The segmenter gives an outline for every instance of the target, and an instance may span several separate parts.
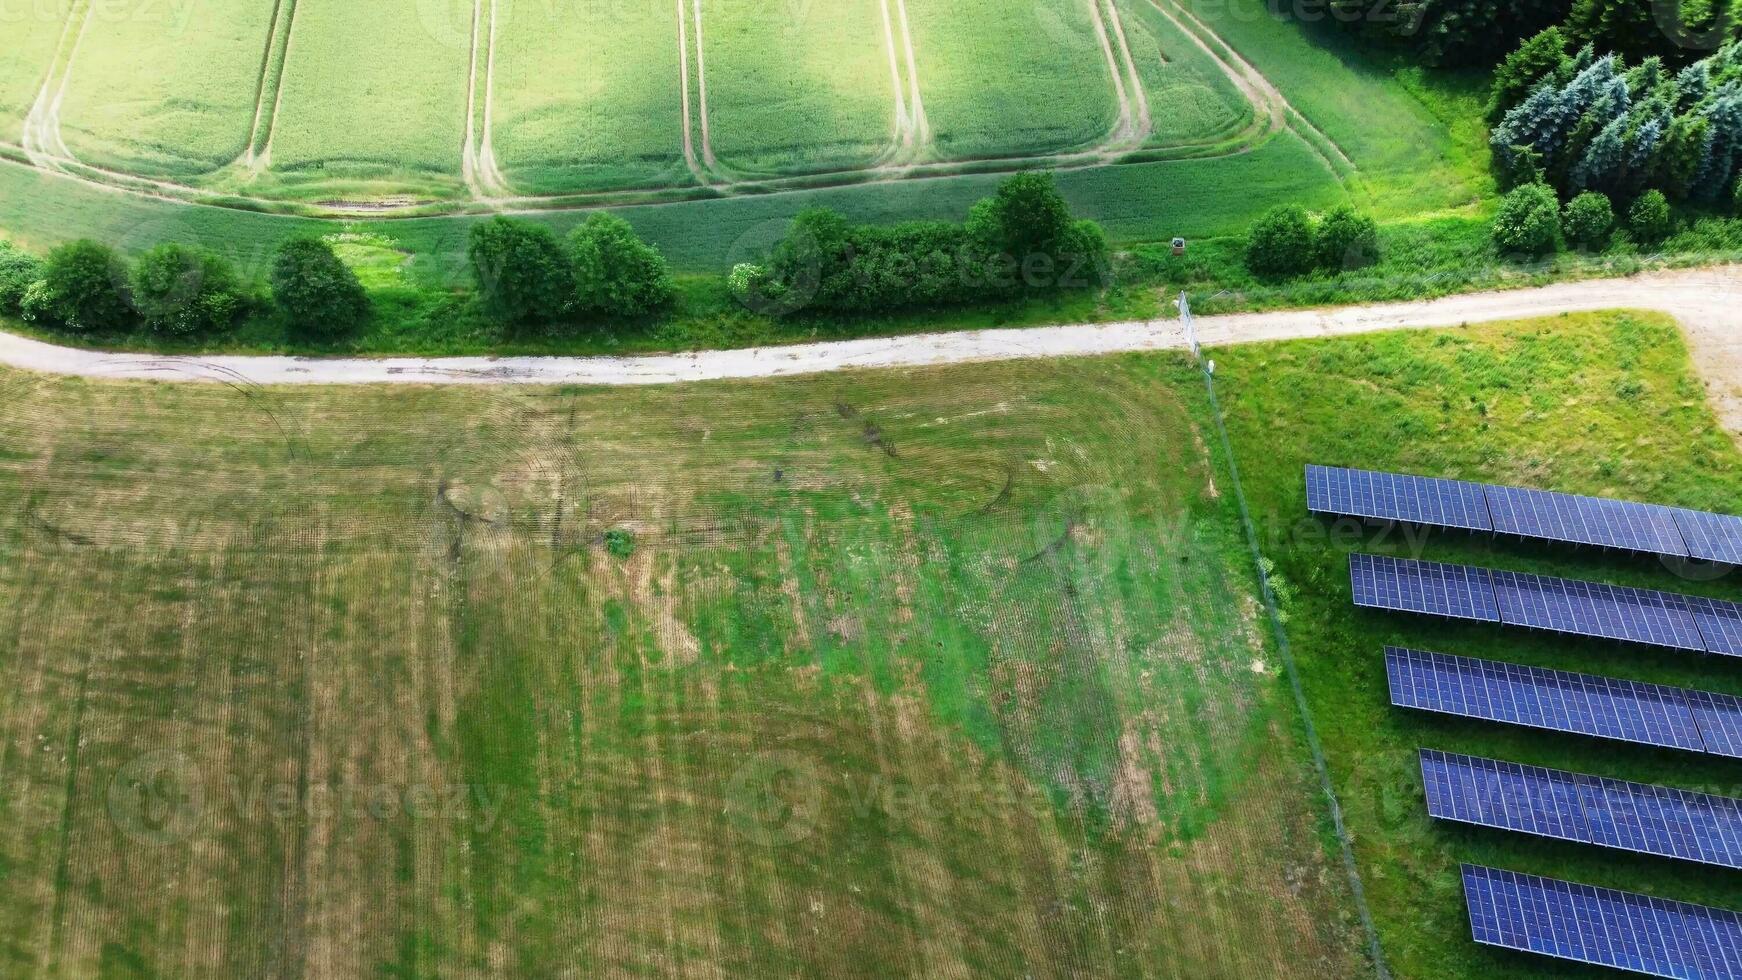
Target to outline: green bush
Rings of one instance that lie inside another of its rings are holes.
[[[1345,205],[1333,209],[1321,220],[1316,236],[1317,263],[1320,268],[1333,272],[1362,268],[1373,265],[1379,258],[1378,225],[1374,219],[1356,212],[1353,208]]]
[[[1302,274],[1311,270],[1318,260],[1314,230],[1310,217],[1303,208],[1293,205],[1282,205],[1272,209],[1259,218],[1252,227],[1246,250],[1246,262],[1249,269],[1258,276],[1280,278]]]
[[[290,240],[278,249],[270,276],[274,302],[295,332],[306,337],[330,339],[352,332],[368,319],[371,309],[370,299],[354,272],[339,259],[330,244],[314,237]]]
[[[1027,173],[1005,180],[997,195],[978,201],[963,224],[923,220],[887,226],[854,225],[839,213],[823,208],[806,209],[795,218],[791,230],[774,247],[764,267],[735,269],[731,284],[733,294],[754,311],[781,316],[805,310],[877,314],[905,307],[943,305],[1045,291],[1099,287],[1107,282],[1109,265],[1107,237],[1096,223],[1072,219],[1049,174]]]
[[[52,250],[42,268],[42,277],[27,290],[21,304],[21,314],[30,322],[82,332],[108,332],[125,330],[131,325],[133,310],[128,291],[128,274],[125,265],[112,249],[93,241],[79,240]]]
[[[30,285],[41,278],[44,264],[41,259],[17,247],[10,242],[0,241],[0,315],[18,316],[21,312],[23,298]]]
[[[675,288],[667,263],[658,251],[641,240],[626,220],[606,213],[594,213],[570,235],[575,291],[575,306],[580,312],[609,317],[641,317],[669,305],[675,297]]]
[[[485,313],[499,322],[516,327],[555,323],[567,317],[575,299],[575,288],[572,259],[554,233],[545,226],[500,216],[473,227],[467,252]]]
[[[1742,216],[1742,179],[1739,179],[1734,187],[1732,195],[1732,213],[1738,216]]]
[[[1596,250],[1601,248],[1606,242],[1614,225],[1615,217],[1612,203],[1606,195],[1596,192],[1586,192],[1579,195],[1566,205],[1562,218],[1563,233],[1569,241],[1581,247]]]
[[[168,242],[150,249],[137,261],[131,276],[132,297],[142,325],[155,334],[174,337],[194,337],[218,333],[230,329],[247,307],[247,299],[229,263],[208,252]]]
[[[1672,216],[1666,196],[1658,190],[1650,190],[1640,196],[1633,204],[1629,211],[1628,224],[1635,239],[1644,244],[1656,244],[1668,237],[1673,230]]]
[[[1556,250],[1560,222],[1560,207],[1554,191],[1546,185],[1538,183],[1521,186],[1504,197],[1493,223],[1492,234],[1496,249],[1504,256],[1538,257]]]

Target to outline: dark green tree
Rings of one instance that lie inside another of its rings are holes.
[[[21,304],[24,317],[30,321],[82,332],[117,331],[129,328],[134,317],[127,286],[128,274],[125,265],[111,248],[89,240],[79,240],[52,250],[43,266],[41,279],[28,290]]]
[[[1378,226],[1373,218],[1359,213],[1352,207],[1342,204],[1325,215],[1319,224],[1316,235],[1316,261],[1320,268],[1334,272],[1357,269],[1373,265],[1379,258]]]
[[[1562,224],[1564,235],[1571,242],[1586,249],[1600,249],[1607,241],[1614,224],[1615,218],[1612,203],[1605,194],[1586,191],[1568,203],[1563,213]]]
[[[249,301],[229,263],[213,253],[175,243],[164,243],[149,250],[138,259],[131,274],[132,299],[144,328],[162,336],[187,338],[215,334],[230,329],[246,310]]]
[[[1318,261],[1314,229],[1310,216],[1303,208],[1292,204],[1273,207],[1256,221],[1250,231],[1246,252],[1246,264],[1254,274],[1269,278],[1279,278],[1301,274],[1311,270]]]
[[[1515,189],[1504,198],[1494,220],[1492,234],[1496,249],[1504,256],[1537,257],[1556,250],[1560,224],[1560,207],[1554,191],[1545,184],[1530,184]]]
[[[1546,81],[1552,82],[1568,64],[1567,41],[1563,32],[1557,27],[1548,29],[1529,39],[1497,68],[1489,109],[1490,122],[1497,123],[1511,110],[1524,102],[1533,90]]]
[[[0,241],[0,315],[16,316],[21,312],[23,298],[29,287],[41,277],[44,264],[41,259],[6,241]]]
[[[556,323],[569,315],[575,295],[572,260],[556,235],[544,225],[499,216],[473,227],[467,252],[485,312],[500,323],[519,328]]]
[[[607,317],[641,317],[670,304],[676,294],[669,268],[662,255],[639,238],[628,222],[614,215],[596,212],[571,233],[569,244],[573,260],[576,308],[582,312]]]
[[[354,272],[342,262],[328,243],[315,237],[288,241],[278,249],[270,276],[273,299],[294,332],[319,339],[337,338],[356,330],[368,319],[371,309],[369,297]]]
[[[1673,219],[1669,204],[1664,194],[1654,189],[1644,193],[1634,202],[1629,211],[1628,224],[1634,238],[1642,244],[1655,245],[1667,238],[1673,229]]]

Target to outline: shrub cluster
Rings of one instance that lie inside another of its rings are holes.
[[[1553,189],[1540,181],[1513,189],[1503,200],[1491,227],[1495,247],[1503,256],[1535,258],[1558,250],[1563,241],[1582,249],[1598,251],[1605,247],[1617,223],[1615,208],[1608,196],[1591,190],[1580,194],[1561,208]],[[1674,232],[1674,218],[1668,201],[1662,193],[1653,189],[1639,196],[1628,209],[1626,226],[1634,242],[1654,246]]]
[[[1255,222],[1250,231],[1246,249],[1246,264],[1255,275],[1270,278],[1283,278],[1320,270],[1333,273],[1372,265],[1379,257],[1378,230],[1375,220],[1345,205],[1335,208],[1316,223],[1304,208],[1293,205],[1282,205],[1268,211]]]
[[[640,240],[626,220],[610,214],[596,212],[563,241],[547,226],[500,216],[472,228],[468,254],[482,306],[490,317],[513,328],[549,327],[576,322],[580,318],[640,318],[670,305],[676,294],[669,267],[658,251]]]
[[[139,329],[162,338],[187,340],[222,335],[263,304],[226,259],[207,250],[177,243],[164,243],[147,250],[131,265],[108,246],[82,239],[55,248],[43,259],[0,241],[0,314],[16,316],[44,328],[81,333],[118,333]],[[330,338],[356,328],[368,316],[370,304],[361,284],[325,241],[311,239],[286,242],[277,254],[271,277],[272,298],[294,332]]]
[[[803,311],[874,313],[904,308],[930,307],[1104,286],[1109,279],[1106,234],[1095,223],[1075,219],[1049,173],[1019,173],[1003,182],[994,195],[976,203],[963,223],[925,221],[883,226],[855,224],[829,208],[801,211],[789,232],[774,246],[765,264],[735,267],[729,282],[735,295],[753,309],[781,316]]]

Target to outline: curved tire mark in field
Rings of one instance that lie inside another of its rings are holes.
[[[61,134],[61,113],[78,53],[93,18],[95,6],[94,0],[85,0],[71,9],[55,52],[54,61],[35,102],[27,115],[23,135],[22,148],[34,166],[57,171],[66,163],[75,161]]]
[[[1333,140],[1301,113],[1271,81],[1208,25],[1177,0],[1146,0],[1149,4],[1169,20],[1222,68],[1227,76],[1255,106],[1268,108],[1275,129],[1289,128],[1292,119],[1308,132],[1301,138],[1340,180],[1345,179],[1345,168],[1351,175],[1360,169]],[[1224,52],[1217,52],[1205,38],[1214,39]]]
[[[1118,109],[1117,119],[1101,149],[1105,150],[1135,145],[1133,138],[1136,133],[1136,115],[1134,103],[1126,84],[1124,70],[1113,48],[1103,6],[1101,0],[1086,0],[1090,20],[1096,36],[1096,41],[1105,59]]]
[[[486,203],[493,203],[513,195],[496,161],[493,149],[494,76],[498,30],[498,0],[474,0],[471,35],[467,99],[467,114],[462,157],[462,179],[474,199]]]
[[[901,73],[890,8],[890,0],[879,0],[885,47],[888,58],[894,104],[892,140],[898,150],[911,152],[914,146],[914,131],[907,103],[904,80]]]
[[[1135,121],[1137,141],[1139,145],[1145,144],[1153,133],[1153,121],[1146,90],[1138,70],[1128,42],[1122,15],[1115,0],[1103,0],[1105,19],[1126,65],[1128,86],[1132,94],[1136,116]]]
[[[730,177],[721,166],[714,152],[711,141],[711,124],[708,95],[705,56],[705,38],[703,18],[702,0],[693,0],[694,30],[698,104],[698,114],[701,140],[700,147],[702,162],[711,173],[730,182]]]
[[[495,91],[495,74],[497,63],[497,45],[499,34],[499,12],[500,0],[489,0],[488,42],[486,52],[485,82],[483,96],[483,126],[478,154],[480,176],[487,190],[495,197],[511,197],[512,191],[496,159],[493,143]]]
[[[885,161],[875,166],[785,177],[737,175],[713,158],[700,32],[701,0],[674,0],[682,82],[683,150],[686,167],[699,186],[726,194],[808,191],[835,185],[888,183],[905,179],[1013,172],[1029,169],[1081,170],[1117,163],[1143,147],[1115,139],[1084,151],[964,160],[926,160],[931,138],[917,75],[917,58],[904,0],[892,0],[907,67],[907,110],[916,151],[906,160]],[[290,205],[308,216],[331,219],[417,217],[478,213],[458,201],[405,206],[329,205],[231,195],[216,200],[206,188],[119,172],[36,151],[37,143],[23,146],[30,167],[97,188],[122,191],[173,203],[224,206],[245,202],[269,211]],[[1241,60],[1237,67],[1181,20],[1159,0],[1147,1],[1211,58],[1258,111],[1259,118],[1243,132],[1209,143],[1167,147],[1178,160],[1199,161],[1247,153],[1289,125],[1291,114],[1336,153],[1335,145],[1310,125],[1255,68]],[[491,154],[483,156],[475,114],[468,116],[472,154],[474,205],[526,214],[656,205],[685,200],[695,189],[677,186],[661,191],[602,191],[538,196],[514,195]],[[1128,69],[1113,69],[1137,85],[1134,122],[1148,123],[1148,106],[1116,7],[1110,7],[1112,20],[1096,5],[1098,30],[1112,23],[1108,44],[1123,52]],[[476,109],[476,60],[485,60],[485,101],[493,85],[489,59],[476,51],[469,104]],[[691,91],[689,21],[696,17],[697,87]],[[272,131],[268,128],[265,148],[255,159],[261,171],[270,163]],[[1313,140],[1302,138],[1341,179],[1342,175]],[[279,85],[271,118],[276,119],[284,87]],[[482,0],[476,0],[479,36],[483,29]],[[699,150],[695,136],[698,107],[702,138]],[[295,36],[286,34],[286,62]],[[1222,43],[1201,21],[1197,28]],[[1147,140],[1148,125],[1138,126]],[[1168,162],[1166,157],[1142,162]]]

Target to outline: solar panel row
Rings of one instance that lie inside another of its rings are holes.
[[[1395,706],[1612,740],[1735,757],[1742,744],[1742,701],[1728,696],[1604,677],[1393,647],[1386,648],[1385,658],[1391,701]],[[1690,702],[1698,695],[1707,709],[1697,715]]]
[[[1309,509],[1315,513],[1399,521],[1473,531],[1484,531],[1738,565],[1742,565],[1742,517],[1603,498],[1478,483],[1344,468],[1310,465],[1305,468]]]
[[[1350,556],[1350,576],[1357,606],[1467,619],[1714,654],[1742,656],[1742,605],[1721,600],[1566,579],[1357,553]]]
[[[1670,788],[1422,749],[1420,763],[1430,815],[1436,818],[1498,828],[1546,837],[1734,868],[1742,868],[1742,801]]]
[[[1725,910],[1474,865],[1463,865],[1462,874],[1473,939],[1478,943],[1665,977],[1710,980],[1742,977],[1742,917]]]

